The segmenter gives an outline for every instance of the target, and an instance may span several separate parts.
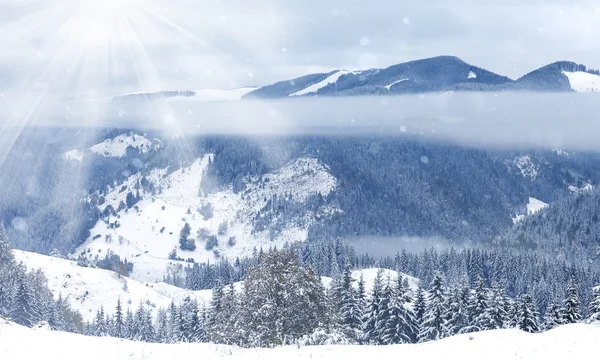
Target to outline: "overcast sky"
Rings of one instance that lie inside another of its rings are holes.
[[[79,95],[111,95],[138,90],[224,88],[265,84],[310,73],[342,68],[353,69],[384,67],[400,62],[439,55],[455,55],[472,64],[514,78],[543,65],[559,60],[573,60],[600,69],[600,1],[462,0],[458,1],[348,0],[63,0],[0,0],[0,92],[22,91]]]

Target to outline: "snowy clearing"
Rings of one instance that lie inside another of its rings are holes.
[[[471,70],[468,74],[467,79],[476,79],[477,77],[476,73],[475,73],[472,71]]]
[[[397,80],[393,82],[388,85],[385,86],[386,89],[389,90],[395,85],[404,81],[410,80],[407,78],[403,78],[399,80]]]
[[[62,155],[68,160],[73,160],[82,161],[84,156],[83,152],[79,150],[72,150],[67,152],[66,152]]]
[[[152,149],[152,142],[141,135],[135,134],[122,134],[112,139],[107,139],[104,141],[89,148],[89,150],[99,155],[106,157],[122,157],[126,155],[126,148],[131,147],[137,149],[144,154]]]
[[[549,206],[549,204],[535,198],[529,196],[529,200],[526,206],[527,210],[527,213],[525,214],[516,215],[513,219],[513,223],[516,223],[523,220],[525,217],[529,215],[533,215],[543,209]]]
[[[291,94],[288,96],[299,96],[317,92],[319,90],[329,85],[329,84],[336,83],[341,76],[351,73],[350,71],[344,70],[340,70],[342,71],[337,71],[323,80],[304,89]]]
[[[571,72],[563,71],[563,74],[567,76],[571,87],[574,91],[579,92],[596,92],[600,91],[600,76],[586,72],[580,71],[575,72]]]
[[[585,359],[594,354],[600,344],[600,327],[596,325],[578,324],[565,325],[544,333],[532,334],[513,329],[488,331],[476,333],[459,335],[437,341],[421,344],[378,346],[332,345],[300,347],[294,346],[279,347],[271,349],[262,348],[244,349],[232,346],[208,344],[153,344],[123,340],[107,337],[91,337],[42,329],[29,329],[0,319],[0,357],[5,360],[41,359],[54,360],[79,360],[83,356],[88,360],[124,359],[133,360],[164,360],[175,359],[180,360],[201,358],[206,359],[297,359],[396,359],[401,354],[402,358],[415,359],[434,359],[459,360],[478,359],[499,360],[522,359],[530,360],[543,359]]]

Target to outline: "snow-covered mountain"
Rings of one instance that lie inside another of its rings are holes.
[[[84,150],[75,149],[68,151],[63,154],[65,159],[70,160],[82,161],[86,152],[91,152],[104,157],[110,157],[121,158],[125,156],[129,147],[141,153],[147,153],[151,151],[159,149],[161,145],[161,141],[157,139],[150,140],[143,135],[131,132],[126,134],[121,134],[98,143]]]
[[[326,217],[340,210],[330,206],[318,206],[313,212],[304,206],[291,217],[281,217],[274,208],[277,201],[285,200],[287,205],[304,204],[314,196],[326,196],[336,189],[337,181],[328,171],[327,167],[314,158],[299,158],[279,169],[260,178],[246,178],[246,191],[237,194],[231,189],[205,194],[200,187],[207,166],[212,159],[213,154],[207,154],[189,166],[168,174],[166,169],[156,169],[142,179],[140,173],[132,175],[122,184],[110,190],[104,197],[99,209],[104,215],[91,230],[90,238],[75,252],[91,259],[105,256],[108,250],[135,263],[132,277],[140,280],[151,281],[162,278],[166,268],[170,264],[169,255],[175,248],[178,257],[199,262],[214,261],[221,257],[233,257],[251,255],[256,249],[272,247],[305,240],[310,225],[318,219]],[[179,249],[181,231],[186,223],[190,226],[190,238],[195,239],[196,249],[191,251]],[[154,194],[146,191],[138,184],[148,181],[158,191]],[[128,205],[133,197],[137,200],[135,206]],[[257,225],[258,221],[268,226]]]
[[[225,89],[205,89],[178,91],[142,91],[124,94],[113,97],[114,102],[148,99],[165,99],[169,101],[180,101],[185,100],[197,102],[233,101],[239,100],[246,94],[257,89],[256,87],[241,87],[243,88]]]
[[[43,328],[31,329],[0,319],[0,352],[3,360],[42,359],[55,360],[78,360],[84,355],[87,360],[124,359],[164,360],[173,359],[181,360],[198,358],[199,354],[208,359],[279,359],[283,358],[306,359],[362,359],[366,358],[387,359],[396,359],[400,353],[404,358],[417,359],[455,359],[459,360],[478,359],[524,359],[531,360],[571,358],[576,359],[585,359],[595,352],[600,344],[600,326],[581,324],[564,325],[544,333],[532,334],[513,329],[507,330],[495,330],[459,335],[437,341],[421,344],[377,346],[329,345],[300,347],[296,346],[288,346],[272,348],[246,349],[225,345],[180,343],[176,344],[154,344],[104,337],[91,337],[47,330]]]
[[[517,80],[513,80],[467,63],[457,57],[449,56],[441,56],[398,64],[384,69],[375,69],[360,71],[337,70],[327,73],[313,74],[265,86],[247,94],[244,98],[276,98],[294,96],[390,95],[412,93],[460,91],[502,91],[519,90],[552,92],[557,91],[595,92],[600,90],[600,76],[597,71],[589,70],[583,65],[564,61],[551,64],[531,72]]]

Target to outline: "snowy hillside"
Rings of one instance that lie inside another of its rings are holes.
[[[524,219],[526,216],[535,214],[541,210],[549,206],[550,205],[542,201],[532,197],[529,197],[529,200],[526,206],[527,210],[526,214],[517,215],[517,216],[513,218],[513,222],[516,223]]]
[[[358,288],[358,282],[362,275],[363,280],[365,283],[365,288],[367,291],[367,295],[373,287],[374,281],[377,275],[377,274],[381,269],[382,273],[382,278],[385,283],[388,279],[392,282],[395,282],[397,280],[398,272],[393,270],[385,269],[374,268],[365,269],[357,270],[352,271],[352,277],[355,281],[353,284],[355,288]],[[419,279],[413,277],[409,275],[402,274],[403,279],[406,279],[411,290],[414,292],[416,291],[419,285]],[[333,279],[329,277],[322,277],[322,282],[326,288],[331,286]]]
[[[164,360],[175,359],[179,360],[204,358],[209,359],[280,359],[284,358],[303,359],[397,359],[400,353],[403,358],[414,359],[455,359],[459,360],[492,359],[506,360],[517,359],[535,360],[540,359],[587,359],[594,353],[600,344],[600,327],[595,325],[577,324],[565,325],[544,333],[532,334],[513,329],[507,330],[496,330],[460,335],[429,343],[409,345],[368,346],[334,345],[301,347],[289,346],[270,349],[262,348],[245,349],[231,346],[207,344],[153,344],[123,340],[107,337],[90,337],[41,329],[29,329],[0,319],[0,355],[3,360],[41,359],[52,360],[80,360],[83,352],[87,360],[125,359]]]
[[[89,148],[89,150],[99,155],[106,157],[122,157],[126,155],[126,148],[131,147],[137,149],[142,153],[146,153],[152,149],[152,142],[141,135],[135,134],[123,134],[111,139],[107,139],[104,141]]]
[[[341,76],[345,75],[351,72],[346,70],[340,70],[342,71],[337,71],[328,77],[321,81],[315,84],[311,85],[306,88],[291,94],[288,96],[298,96],[315,93],[319,90],[331,84],[335,84]]]
[[[276,246],[281,247],[287,242],[305,241],[310,224],[318,217],[326,216],[339,210],[322,206],[318,212],[306,211],[285,221],[278,232],[272,233],[268,230],[254,229],[253,222],[259,213],[271,211],[267,205],[271,199],[291,198],[297,203],[305,203],[311,194],[326,196],[336,188],[336,181],[325,166],[313,158],[300,158],[261,179],[248,179],[245,192],[236,194],[230,189],[207,195],[201,196],[200,184],[204,171],[212,155],[206,155],[186,168],[175,171],[167,176],[165,170],[156,170],[146,179],[163,191],[154,195],[140,191],[141,200],[133,208],[127,209],[124,205],[128,192],[133,191],[141,175],[132,175],[125,183],[109,192],[100,208],[103,212],[109,206],[116,210],[116,214],[100,220],[92,230],[90,238],[78,250],[75,254],[85,254],[90,258],[103,257],[109,249],[116,254],[134,263],[133,278],[146,281],[161,279],[170,261],[168,254],[179,245],[180,232],[187,222],[191,228],[190,237],[195,239],[197,248],[193,251],[177,249],[177,255],[185,260],[191,258],[198,262],[215,261],[221,256],[232,257],[250,255],[255,248]],[[218,242],[215,247],[207,246],[208,236],[217,236]],[[212,216],[201,215],[202,209],[211,209]],[[203,236],[197,233],[201,228]],[[279,221],[277,217],[271,221]]]
[[[172,286],[164,283],[146,284],[124,277],[120,277],[115,273],[111,271],[93,268],[80,267],[73,261],[22,251],[14,250],[15,259],[19,262],[23,262],[29,270],[42,269],[48,281],[48,286],[56,298],[60,293],[73,309],[81,313],[85,320],[92,321],[99,308],[112,309],[116,304],[117,300],[121,299],[124,307],[136,308],[142,301],[152,307],[166,307],[174,300],[179,303],[187,296],[195,297],[200,303],[208,304],[211,294],[211,290],[203,290],[194,292]]]
[[[567,76],[572,89],[577,92],[600,92],[600,75],[598,75],[582,71],[578,71],[574,72],[563,71],[563,74]]]

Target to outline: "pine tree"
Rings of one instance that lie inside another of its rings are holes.
[[[417,333],[419,332],[422,324],[426,309],[426,302],[424,292],[420,284],[418,285],[417,291],[413,309],[414,309],[415,319],[415,323],[417,327]]]
[[[455,287],[450,292],[448,299],[448,314],[445,320],[444,327],[446,331],[445,336],[452,336],[461,333],[463,330],[468,328],[469,322],[467,308],[470,292],[469,288],[462,289]]]
[[[362,341],[367,344],[377,344],[379,341],[380,330],[378,327],[378,321],[380,310],[380,305],[383,295],[383,281],[382,277],[383,271],[380,269],[377,273],[376,277],[374,281],[370,299],[368,300],[368,304],[364,322],[362,327],[363,335]]]
[[[52,330],[63,331],[67,330],[67,327],[65,323],[64,312],[63,305],[64,307],[64,301],[61,294],[59,294],[59,297],[56,302],[52,301],[51,311],[48,322]]]
[[[544,319],[544,330],[549,330],[554,328],[560,325],[564,324],[564,319],[563,310],[560,306],[555,303],[551,303],[548,307],[545,314]]]
[[[493,329],[494,327],[493,320],[490,318],[488,310],[488,291],[485,287],[485,283],[481,277],[477,282],[477,284],[472,296],[470,299],[468,307],[469,319],[469,327],[464,331],[470,332],[474,332]]]
[[[496,282],[494,282],[489,293],[488,306],[486,310],[487,325],[487,329],[501,329],[508,326],[508,316],[509,303],[502,287]]]
[[[392,288],[390,278],[388,277],[383,287],[383,291],[382,291],[377,314],[375,326],[376,330],[376,336],[374,342],[378,344],[390,344],[393,342],[385,342],[388,341],[393,341],[391,331],[388,327],[388,321],[391,316],[391,304],[393,295],[392,292]]]
[[[527,332],[534,333],[539,331],[538,320],[539,315],[536,309],[536,306],[530,294],[522,294],[517,303],[517,313],[516,324],[518,328],[522,330]]]
[[[9,314],[9,318],[13,321],[24,326],[31,327],[37,323],[37,318],[36,314],[39,314],[39,310],[36,309],[37,303],[31,285],[30,279],[25,272],[25,269],[20,265],[17,271],[17,277],[14,286],[13,295],[11,301],[11,305]]]
[[[11,247],[8,239],[6,235],[4,226],[2,222],[0,222],[0,317],[8,317],[10,312],[12,301],[12,291],[14,286],[13,281],[15,277],[15,265]]]
[[[350,265],[347,263],[344,269],[341,285],[340,308],[342,322],[344,326],[353,331],[359,331],[362,324],[362,308],[360,308],[358,297],[353,285],[354,280],[352,276]]]
[[[382,337],[382,343],[387,344],[399,344],[416,342],[417,332],[414,313],[405,306],[410,302],[410,296],[407,289],[404,284],[402,276],[399,272],[394,291],[392,292],[389,312],[389,316],[386,321],[384,333]]]
[[[446,296],[443,281],[440,274],[436,273],[432,281],[426,307],[426,311],[423,317],[423,321],[420,328],[418,339],[419,342],[423,342],[441,339],[447,332],[444,327],[444,318],[446,314]]]
[[[125,322],[123,316],[122,308],[120,298],[119,298],[117,302],[117,305],[115,310],[113,331],[112,331],[111,335],[118,338],[124,338],[126,333]]]
[[[591,322],[595,322],[600,321],[600,286],[598,286],[592,289],[591,297],[591,300],[588,306],[589,319]]]
[[[580,305],[579,294],[577,289],[577,285],[574,278],[572,277],[568,284],[566,291],[565,298],[563,304],[563,319],[565,324],[575,323],[581,320],[581,310]]]

